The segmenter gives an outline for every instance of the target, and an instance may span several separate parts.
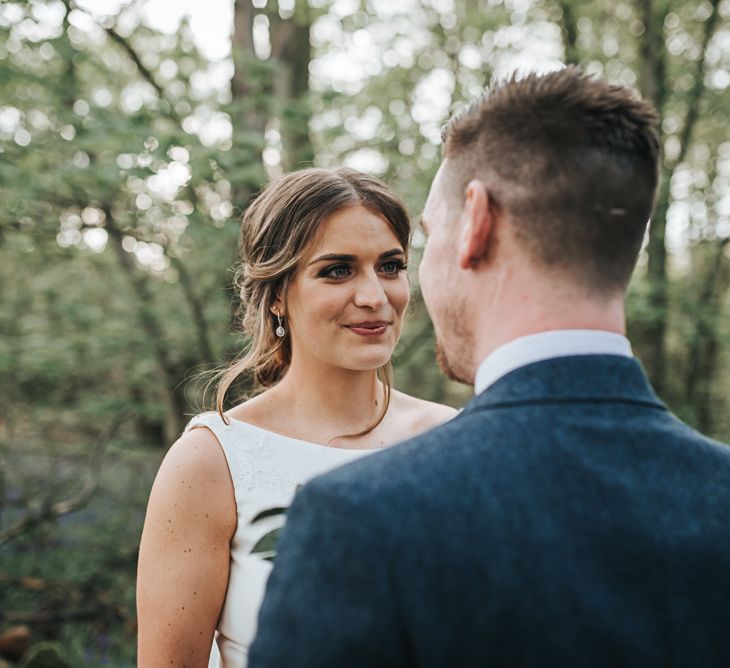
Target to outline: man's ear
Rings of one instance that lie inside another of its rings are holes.
[[[465,204],[462,213],[462,235],[459,245],[459,262],[462,269],[476,268],[482,258],[486,256],[494,227],[494,213],[490,203],[490,197],[483,183],[478,180],[472,180],[467,184]]]

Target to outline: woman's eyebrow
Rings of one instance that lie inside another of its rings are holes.
[[[309,262],[307,266],[311,266],[313,264],[324,261],[333,261],[352,262],[357,260],[357,256],[348,254],[326,254],[316,258]]]
[[[321,255],[309,262],[307,266],[310,266],[319,262],[328,261],[351,262],[357,261],[357,256],[350,254],[338,254],[329,254]],[[379,257],[379,259],[383,259],[405,254],[402,248],[395,248],[384,252]]]

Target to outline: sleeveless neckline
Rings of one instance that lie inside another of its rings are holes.
[[[330,450],[335,451],[364,453],[369,452],[375,452],[386,449],[386,447],[376,448],[345,448],[328,445],[289,436],[260,427],[231,416],[226,414],[226,418],[231,421],[263,434],[273,437],[273,440],[289,441],[307,446],[320,450],[324,448]]]

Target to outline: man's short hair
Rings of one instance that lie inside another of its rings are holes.
[[[633,90],[582,74],[577,67],[567,67],[559,71],[541,75],[533,74],[518,80],[515,76],[493,87],[461,113],[451,119],[443,130],[444,154],[448,164],[445,175],[453,195],[462,198],[468,181],[480,178],[515,230],[517,238],[533,259],[581,281],[589,291],[604,294],[627,288],[653,206],[658,177],[659,142],[656,130],[658,118],[652,105],[640,99]]]

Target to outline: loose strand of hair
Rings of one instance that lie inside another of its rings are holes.
[[[287,365],[283,358],[282,352],[285,344],[282,340],[273,337],[266,317],[260,319],[258,329],[254,332],[251,343],[248,349],[239,359],[234,361],[230,366],[211,380],[217,385],[215,405],[217,411],[226,424],[230,423],[224,413],[224,403],[230,387],[236,379],[245,373],[252,373],[257,387],[264,388],[273,384],[280,378]]]

